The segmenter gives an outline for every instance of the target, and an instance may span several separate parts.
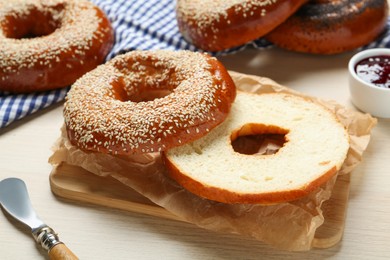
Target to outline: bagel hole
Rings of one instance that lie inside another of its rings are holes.
[[[134,102],[145,102],[152,101],[156,99],[165,97],[172,93],[173,91],[169,89],[155,88],[144,86],[128,87],[129,83],[127,83],[125,77],[119,77],[111,83],[112,90],[114,95],[115,99],[119,100],[123,102],[129,101]]]
[[[175,68],[171,68],[165,64],[166,62],[160,61],[158,57],[150,56],[146,55],[145,57],[140,54],[134,54],[136,55],[126,57],[122,60],[118,60],[112,64],[113,66],[120,76],[116,79],[116,83],[113,84],[113,90],[116,98],[122,101],[141,102],[147,102],[166,97],[173,93],[177,86],[178,79],[176,79],[176,75]]]
[[[132,95],[127,96],[127,100],[129,101],[136,102],[145,102],[152,101],[159,98],[162,98],[172,93],[172,92],[168,90],[163,90],[151,89],[146,91],[145,91]]]
[[[242,154],[249,155],[253,155],[257,154],[266,155],[276,154],[280,148],[284,146],[287,141],[286,135],[288,134],[288,130],[275,126],[271,126],[260,124],[246,124],[239,129],[233,132],[231,136],[231,144],[235,152]]]
[[[30,9],[28,14],[19,14],[11,15],[7,16],[4,22],[2,27],[5,37],[13,39],[28,39],[41,37],[49,35],[59,28],[61,24],[60,20],[59,15],[63,8],[64,8],[62,3],[57,5],[48,7],[43,10],[39,10],[35,7]]]
[[[135,102],[145,102],[152,101],[159,98],[162,98],[172,93],[171,91],[167,90],[163,90],[151,89],[147,91],[140,91],[137,93],[130,93],[132,94],[127,93],[125,89],[119,84],[113,84],[113,92],[116,99],[121,101],[124,102],[128,101]]]

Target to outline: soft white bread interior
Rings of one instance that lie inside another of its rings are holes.
[[[239,92],[227,119],[220,125],[204,137],[189,144],[174,148],[162,154],[170,176],[185,188],[197,195],[212,200],[227,203],[249,203],[270,204],[290,201],[303,197],[320,186],[336,174],[345,160],[349,147],[349,136],[345,128],[336,118],[334,114],[322,106],[295,95],[278,93],[260,94],[262,95]],[[243,154],[235,151],[231,143],[240,135],[280,134],[285,135],[285,144],[274,154],[267,155],[259,154]]]

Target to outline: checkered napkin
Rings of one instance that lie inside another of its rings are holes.
[[[115,43],[111,51],[106,58],[108,60],[119,54],[133,50],[168,49],[174,50],[185,49],[197,51],[198,49],[184,40],[179,32],[176,21],[175,14],[175,0],[91,0],[105,12],[111,21],[115,31]],[[69,88],[66,88],[39,93],[27,94],[12,94],[0,91],[0,129],[17,120],[56,103],[64,99]],[[221,55],[233,53],[240,51],[250,46],[259,49],[263,49],[271,46],[271,44],[263,39],[260,39],[241,46],[221,52],[213,53],[215,55]],[[377,41],[369,45],[368,48],[381,47],[386,47],[390,48],[390,19],[389,19],[386,33]]]

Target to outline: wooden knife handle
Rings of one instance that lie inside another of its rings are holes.
[[[65,245],[66,244],[60,243],[51,248],[48,254],[50,259],[53,260],[76,260],[80,259]]]

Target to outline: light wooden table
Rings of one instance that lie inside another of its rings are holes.
[[[372,134],[372,140],[364,156],[364,160],[353,173],[345,234],[340,244],[328,249],[317,249],[303,253],[295,253],[276,250],[255,240],[246,239],[233,235],[215,233],[201,229],[193,225],[149,216],[67,201],[57,198],[51,193],[48,178],[52,167],[46,162],[51,154],[51,147],[60,134],[59,129],[63,122],[62,113],[62,103],[13,124],[0,132],[0,178],[13,177],[22,178],[27,184],[34,208],[45,222],[53,227],[59,234],[61,239],[82,259],[314,259],[390,259],[390,120],[380,119]],[[348,107],[353,107],[349,100],[347,63],[353,52],[332,56],[318,56],[292,53],[274,48],[264,51],[251,50],[219,59],[230,69],[245,73],[269,77],[284,85],[305,93],[327,99],[335,100]],[[0,259],[44,259],[45,254],[38,249],[27,231],[21,225],[13,226],[14,221],[0,214]]]

